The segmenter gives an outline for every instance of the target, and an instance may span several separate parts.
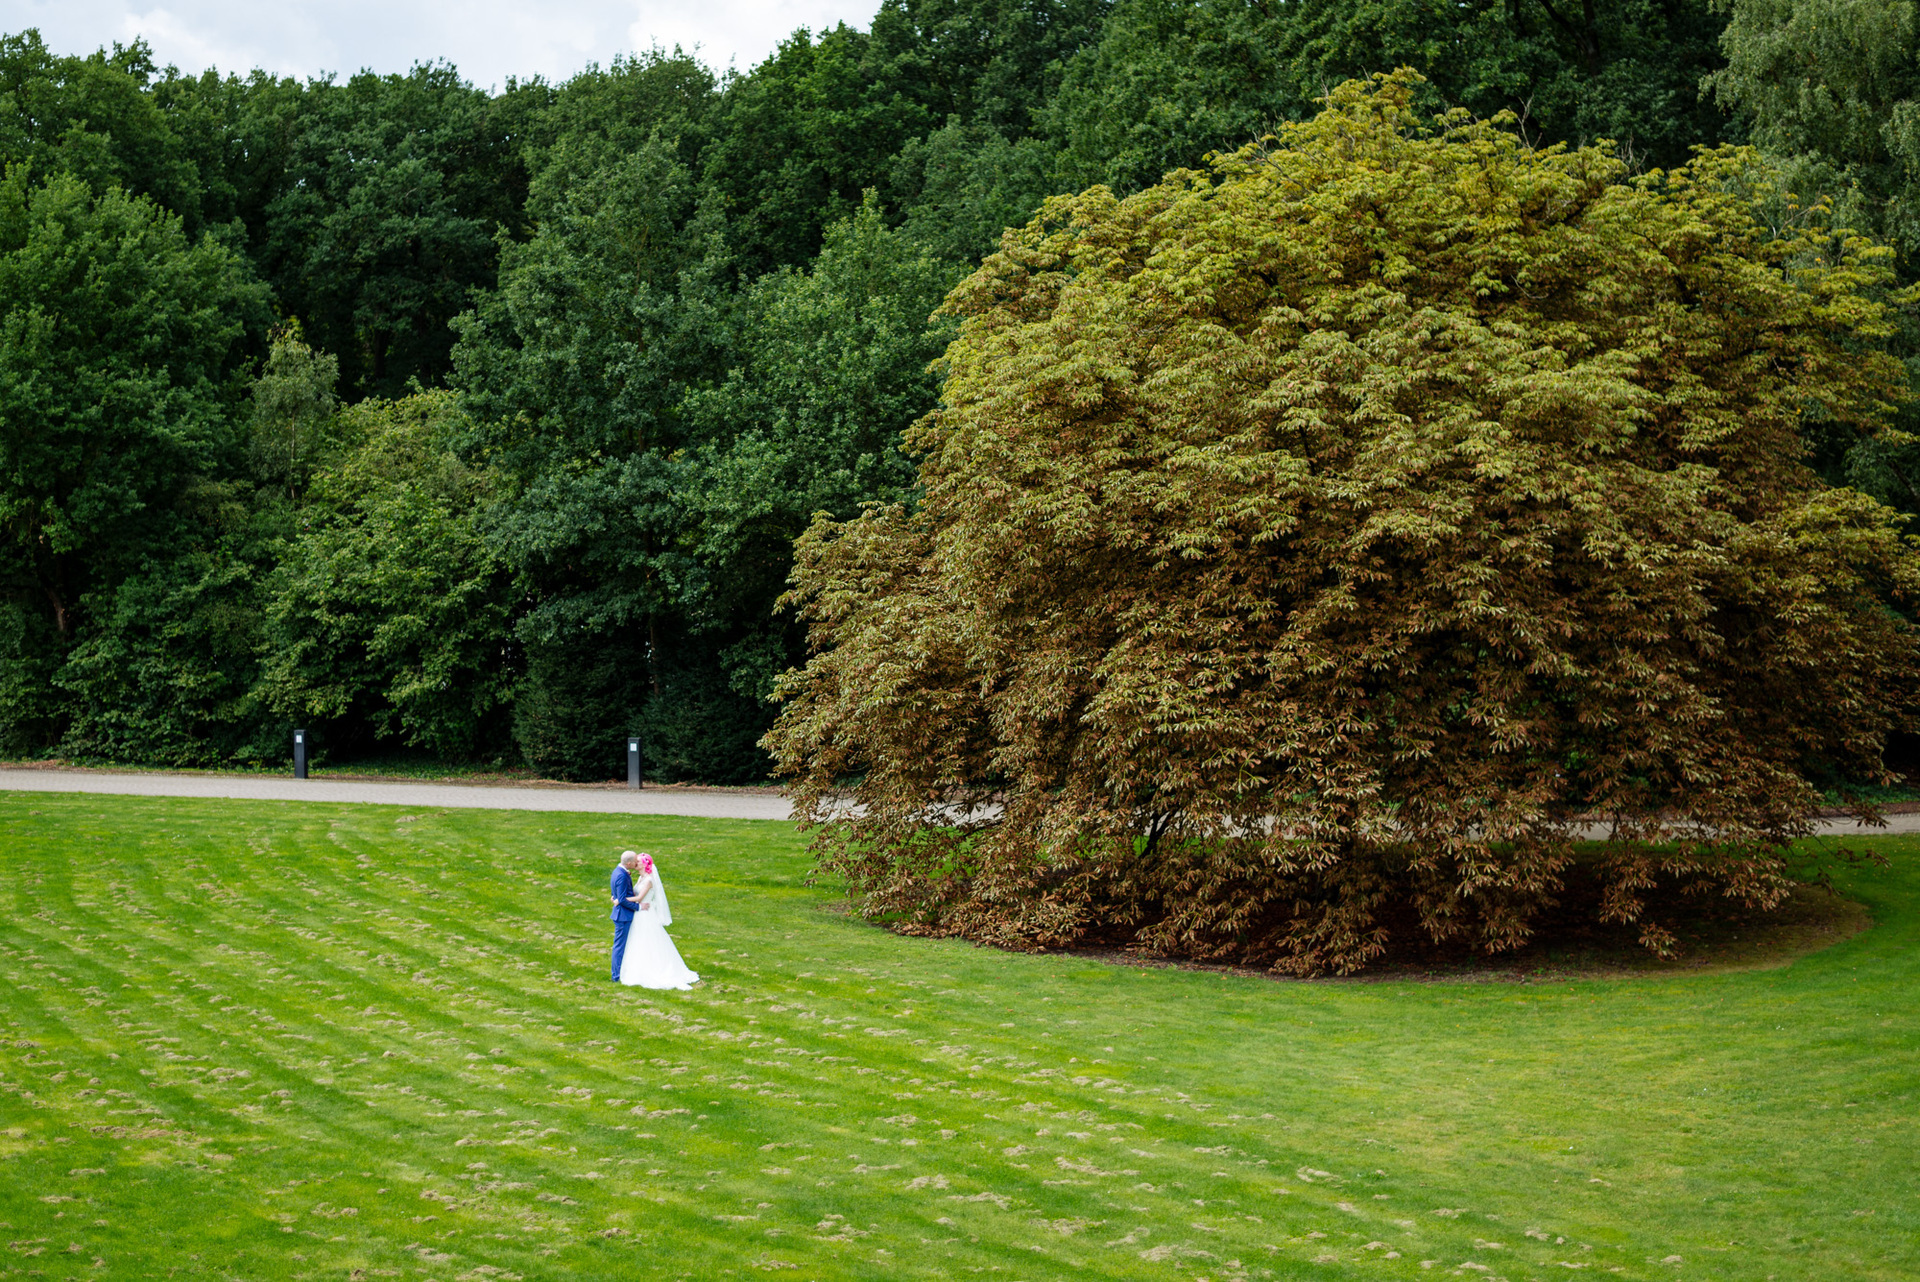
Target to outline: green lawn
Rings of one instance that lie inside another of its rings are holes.
[[[519,1278],[919,1277],[1224,1279],[1365,1277],[1831,1279],[1920,1277],[1920,1016],[1920,842],[1887,840],[1895,867],[1848,881],[1880,923],[1866,934],[1777,971],[1549,984],[1283,983],[902,939],[845,918],[829,890],[807,888],[802,844],[786,824],[18,794],[1,796],[0,1277]],[[662,855],[683,953],[711,982],[690,994],[643,994],[608,983],[604,886],[614,852],[631,845]]]

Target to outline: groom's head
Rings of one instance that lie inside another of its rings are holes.
[[[631,871],[637,868],[639,864],[639,855],[634,851],[629,850],[623,853],[620,858],[620,866]]]

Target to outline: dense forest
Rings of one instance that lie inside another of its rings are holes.
[[[1897,250],[1906,280],[1920,261],[1920,68],[1912,4],[1870,0],[1839,13],[1812,0],[1479,0],[1441,7],[1370,0],[885,0],[867,30],[798,31],[751,71],[722,75],[680,51],[646,50],[552,84],[533,78],[490,95],[444,64],[310,81],[160,68],[142,44],[70,56],[28,31],[0,41],[0,754],[196,765],[282,760],[295,724],[335,758],[406,752],[595,780],[621,769],[627,733],[643,737],[649,777],[734,782],[764,778],[774,679],[804,656],[798,623],[774,609],[811,516],[915,499],[916,469],[902,434],[936,404],[953,323],[941,300],[1049,196],[1104,184],[1123,196],[1303,117],[1340,81],[1410,65],[1427,109],[1503,113],[1533,146],[1610,139],[1631,169],[1676,166],[1697,147],[1753,141],[1799,184],[1781,219],[1819,197]],[[1812,424],[1808,442],[1828,476],[1919,508],[1903,439],[1826,440]]]

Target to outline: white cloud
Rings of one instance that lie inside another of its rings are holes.
[[[626,30],[630,48],[645,48],[655,44],[668,49],[677,44],[722,71],[731,60],[744,72],[767,56],[796,29],[804,27],[816,33],[842,22],[865,29],[878,2],[848,3],[843,0],[713,0],[708,4],[639,3],[637,17]]]
[[[112,43],[146,39],[159,62],[197,73],[209,66],[243,73],[255,67],[303,78],[328,72],[346,75],[365,67],[382,73],[403,71],[416,62],[449,59],[471,82],[498,88],[511,76],[564,80],[583,66],[654,45],[681,45],[720,71],[732,63],[744,72],[762,59],[798,26],[821,30],[841,21],[865,28],[879,0],[707,0],[706,4],[662,0],[399,0],[222,0],[0,0],[0,31],[11,33],[37,26],[56,53],[84,53]]]

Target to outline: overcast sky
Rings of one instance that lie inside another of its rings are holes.
[[[818,30],[842,20],[865,29],[880,0],[371,0],[0,0],[0,30],[11,34],[36,26],[56,53],[82,53],[141,36],[152,46],[158,63],[196,72],[209,66],[242,73],[256,66],[302,78],[326,72],[402,72],[416,61],[451,60],[477,86],[497,88],[510,76],[564,79],[590,62],[604,63],[624,51],[680,44],[720,71],[732,63],[748,71],[797,26]]]

